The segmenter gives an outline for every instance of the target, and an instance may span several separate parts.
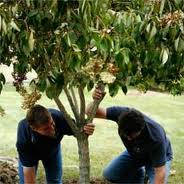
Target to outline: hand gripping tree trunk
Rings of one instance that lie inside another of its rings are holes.
[[[88,135],[87,135],[83,132],[83,128],[86,123],[91,123],[96,113],[96,111],[102,99],[98,100],[94,100],[93,103],[92,107],[87,119],[85,119],[85,106],[84,88],[80,87],[78,87],[78,91],[80,102],[80,109],[79,109],[75,94],[73,89],[71,87],[70,91],[69,89],[65,87],[64,90],[66,95],[69,102],[75,118],[75,123],[72,119],[65,109],[65,108],[61,101],[57,98],[54,99],[58,107],[64,114],[65,118],[73,131],[78,143],[79,163],[79,183],[82,184],[90,184],[90,165],[89,148]],[[102,90],[104,90],[104,85],[99,83],[98,87]]]

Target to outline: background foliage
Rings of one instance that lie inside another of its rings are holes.
[[[20,0],[17,1],[5,0],[0,4],[1,35],[0,62],[7,65],[14,64],[14,71],[15,85],[19,85],[25,78],[25,74],[31,70],[35,70],[39,78],[34,81],[40,91],[45,92],[49,98],[59,95],[64,85],[77,86],[82,85],[90,90],[97,81],[101,80],[108,84],[110,95],[115,96],[121,87],[123,92],[127,93],[127,85],[132,85],[143,91],[155,86],[159,85],[162,89],[171,91],[174,95],[179,94],[183,91],[184,35],[183,25],[184,15],[183,11],[184,7],[182,0],[166,1],[155,0],[141,1],[114,1],[102,0],[88,1],[84,0],[80,1],[50,1],[42,0],[36,1],[28,0],[24,1]],[[5,81],[2,73],[0,76],[1,86]]]

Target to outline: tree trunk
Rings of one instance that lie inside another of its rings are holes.
[[[77,136],[78,147],[79,159],[79,184],[90,184],[90,164],[89,151],[88,136],[82,133],[81,134]]]

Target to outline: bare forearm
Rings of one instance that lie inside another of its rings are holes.
[[[165,179],[165,175],[162,176],[158,175],[160,176],[155,175],[154,184],[164,184]]]
[[[96,113],[95,117],[98,118],[106,119],[106,109],[104,108],[99,107],[96,111]],[[88,104],[88,105],[86,109],[86,114],[89,115],[90,114],[93,103],[92,103]]]
[[[165,180],[165,173],[166,175],[165,170],[165,166],[161,166],[163,167],[155,168],[155,173],[154,184],[164,184]]]
[[[35,171],[35,167],[30,167],[32,168],[25,168],[23,169],[24,175],[24,183],[27,184],[36,184],[36,178]]]

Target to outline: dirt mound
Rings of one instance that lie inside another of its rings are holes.
[[[92,178],[90,184],[110,184],[110,183],[102,179],[96,178]],[[66,180],[62,183],[67,184],[79,184],[77,180],[67,180],[66,182]]]
[[[0,157],[0,184],[18,184],[18,177],[17,164],[17,160],[15,159],[10,158]]]

